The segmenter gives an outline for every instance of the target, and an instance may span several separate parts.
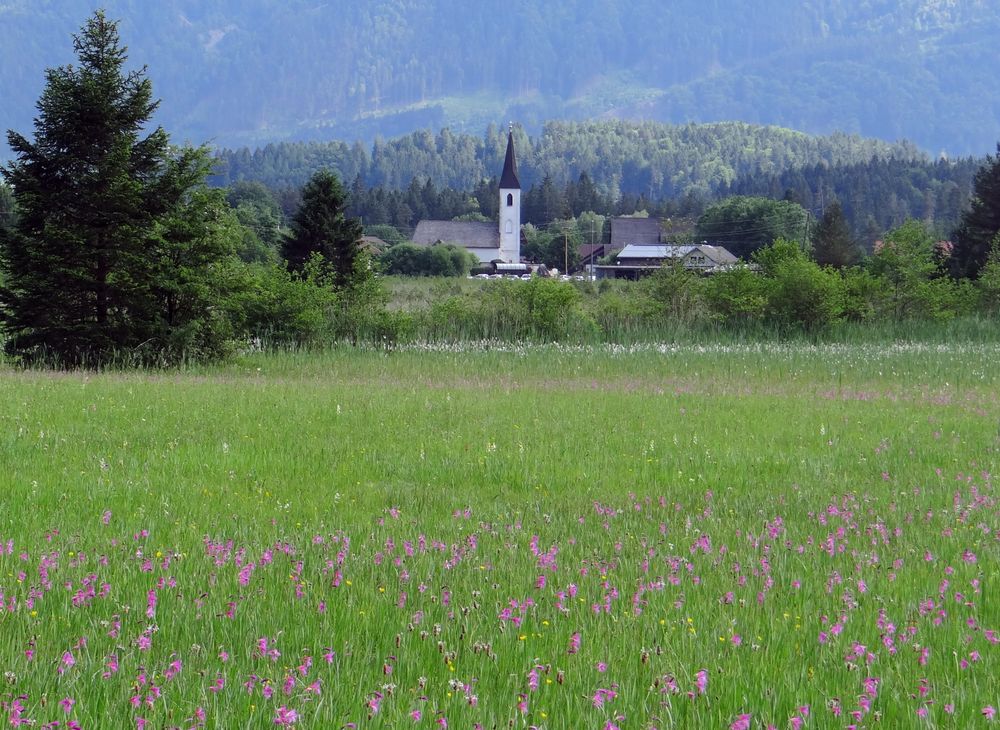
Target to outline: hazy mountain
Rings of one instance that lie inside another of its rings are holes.
[[[990,151],[1000,136],[1000,57],[994,49],[1000,26],[1000,5],[993,0],[670,0],[567,0],[545,3],[523,0],[495,4],[450,0],[156,0],[0,0],[0,127],[28,131],[46,67],[73,61],[71,35],[98,4],[122,21],[121,32],[135,65],[146,64],[163,105],[157,119],[177,138],[228,146],[282,139],[365,138],[444,126],[481,133],[488,123],[515,119],[536,132],[542,120],[556,118],[626,117],[678,122],[730,119],[792,127],[817,134],[839,130],[892,140],[906,137],[932,153],[978,154]]]

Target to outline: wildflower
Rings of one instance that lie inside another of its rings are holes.
[[[986,720],[991,721],[993,720],[996,714],[996,709],[992,706],[987,706],[982,709],[982,713]]]
[[[739,715],[730,726],[730,730],[749,730],[751,726],[750,724],[752,715],[749,713],[745,713]]]
[[[75,703],[75,700],[69,697],[66,697],[59,701],[59,705],[67,715],[71,712],[73,707]]]
[[[701,669],[696,674],[695,683],[699,694],[705,694],[708,682],[708,674],[705,669]]]
[[[578,631],[571,636],[568,649],[567,650],[567,654],[573,654],[577,653],[580,647],[581,641],[581,636]]]
[[[281,726],[288,726],[294,724],[299,719],[296,710],[282,706],[277,709],[273,722],[273,724]]]

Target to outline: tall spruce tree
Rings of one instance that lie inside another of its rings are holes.
[[[321,170],[313,175],[303,188],[301,205],[292,218],[290,235],[284,241],[282,253],[292,271],[302,271],[314,254],[320,255],[331,277],[334,288],[342,288],[350,285],[354,279],[361,251],[362,226],[359,220],[346,216],[346,193],[337,176],[328,170]]]
[[[955,234],[954,246],[949,261],[949,267],[953,276],[960,277],[977,278],[989,255],[992,241],[1000,230],[1000,144],[997,144],[997,156],[988,155],[985,162],[975,175],[973,196],[970,207],[963,216],[962,220]]]
[[[842,268],[857,263],[861,256],[861,250],[853,236],[839,201],[833,201],[826,209],[813,234],[813,257],[818,264]]]
[[[49,69],[34,125],[34,142],[11,130],[7,137],[16,159],[1,172],[14,191],[19,215],[12,230],[0,231],[0,265],[4,287],[0,288],[0,318],[7,333],[6,351],[27,362],[43,360],[59,366],[100,365],[114,359],[162,363],[164,356],[176,357],[205,333],[200,321],[206,316],[208,289],[189,285],[206,275],[206,266],[225,250],[221,237],[205,245],[204,237],[218,235],[212,225],[195,230],[220,208],[207,205],[203,197],[192,206],[190,192],[202,183],[209,168],[205,149],[173,150],[162,127],[145,132],[157,105],[144,70],[126,71],[127,50],[120,42],[117,25],[98,10],[73,38],[78,64]],[[182,269],[184,283],[163,281],[167,261],[173,274]],[[198,255],[188,258],[191,237],[199,237]]]

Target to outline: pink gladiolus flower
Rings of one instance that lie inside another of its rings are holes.
[[[708,674],[706,670],[702,669],[696,673],[695,683],[699,694],[705,694],[708,682]]]
[[[66,697],[59,701],[59,706],[63,709],[66,714],[70,713],[75,703],[75,700],[69,697]]]
[[[573,654],[577,653],[580,647],[581,641],[581,636],[579,632],[572,634],[570,639],[569,646],[567,650],[567,654]]]
[[[992,706],[987,706],[982,709],[982,713],[985,718],[989,721],[993,720],[996,714],[996,709]]]
[[[751,713],[745,713],[738,716],[730,726],[730,730],[749,730],[751,721]]]
[[[288,726],[297,722],[298,718],[297,712],[293,709],[282,706],[277,709],[273,722],[273,724],[281,726]]]

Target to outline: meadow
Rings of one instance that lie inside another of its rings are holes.
[[[993,479],[1000,446],[1000,344],[947,344],[524,346],[491,343],[244,355],[225,365],[175,371],[59,373],[0,369],[0,722],[46,728],[598,728],[962,728],[991,726],[1000,700],[1000,511]]]

